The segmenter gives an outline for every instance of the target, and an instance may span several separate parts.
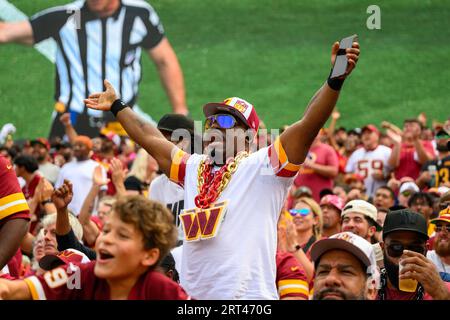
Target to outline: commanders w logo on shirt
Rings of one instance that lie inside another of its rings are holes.
[[[212,208],[202,209],[197,208],[188,210],[184,210],[182,214],[180,214],[180,219],[182,223],[185,237],[185,241],[197,241],[201,239],[208,239],[213,238],[217,235],[226,212],[226,208],[228,204],[228,201],[224,201],[219,203],[214,204]]]

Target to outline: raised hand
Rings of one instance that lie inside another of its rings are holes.
[[[421,121],[421,124],[425,127],[427,123],[427,117],[425,113],[423,112],[421,112],[417,118],[420,123]]]
[[[64,180],[64,181],[63,185],[59,188],[54,190],[52,196],[52,201],[55,205],[57,209],[58,210],[66,208],[71,201],[73,196],[73,190],[72,183],[68,180]]]
[[[71,124],[70,115],[70,113],[65,113],[61,115],[60,118],[59,118],[62,124],[67,127],[68,126]]]
[[[94,169],[93,176],[93,183],[97,186],[101,186],[106,185],[109,181],[109,179],[105,178],[103,173],[103,169],[101,165],[99,165]]]
[[[43,201],[51,198],[53,193],[54,189],[52,185],[47,179],[43,178],[42,177],[40,181],[39,181],[37,189],[39,197],[39,201],[41,202]]]
[[[109,111],[114,101],[118,99],[115,90],[111,84],[105,79],[104,83],[106,90],[105,92],[91,94],[88,98],[83,100],[86,106],[92,109],[100,110],[105,111]]]
[[[337,109],[335,109],[332,113],[332,118],[337,120],[339,119],[341,115]]]
[[[358,61],[360,52],[359,47],[359,43],[354,41],[351,48],[344,49],[346,50],[346,56],[348,60],[348,61],[347,67],[345,75],[341,77],[344,78],[348,76],[356,66],[356,65]],[[339,50],[339,42],[335,42],[332,47],[331,62],[333,66]]]
[[[294,223],[291,219],[287,219],[285,220],[286,226],[286,241],[287,251],[290,252],[294,252],[295,250],[296,245],[298,245],[297,240],[297,231],[294,225]]]
[[[119,159],[112,159],[110,164],[111,174],[112,180],[115,185],[118,183],[123,183],[124,180],[127,172],[126,168],[124,171],[122,163]]]
[[[402,136],[398,134],[393,130],[389,128],[389,129],[386,130],[386,135],[396,144],[400,144],[402,140]]]

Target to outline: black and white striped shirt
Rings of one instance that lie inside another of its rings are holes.
[[[132,107],[136,103],[138,88],[141,77],[141,66],[140,62],[142,49],[150,49],[156,46],[164,37],[164,30],[157,13],[147,2],[140,0],[122,0],[120,7],[112,16],[103,18],[90,11],[85,1],[78,1],[62,6],[54,7],[43,11],[31,17],[30,21],[33,31],[35,44],[50,37],[57,42],[56,65],[56,79],[55,100],[64,104],[67,110],[74,112],[82,113],[85,107],[83,101],[91,93],[103,91],[103,79],[108,79],[117,90],[122,100]],[[102,117],[102,111],[88,109],[88,115],[96,117]]]

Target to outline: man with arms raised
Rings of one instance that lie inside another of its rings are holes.
[[[349,62],[344,76],[338,79],[328,79],[311,100],[302,119],[291,126],[270,146],[248,154],[260,123],[253,105],[242,99],[234,97],[219,103],[211,103],[204,106],[203,110],[206,117],[205,134],[213,138],[206,142],[204,152],[209,155],[187,154],[170,142],[155,128],[140,119],[133,111],[118,100],[113,87],[105,80],[106,92],[91,95],[85,102],[88,107],[103,111],[111,110],[132,139],[142,146],[157,160],[162,171],[174,181],[183,185],[185,190],[185,210],[180,216],[185,232],[185,237],[180,275],[181,284],[192,297],[198,299],[278,299],[275,283],[276,269],[275,256],[277,245],[277,221],[289,188],[315,137],[326,121],[336,104],[343,81],[354,68],[359,57],[359,44],[355,42],[353,47],[345,50]],[[336,42],[332,49],[332,63],[336,58],[340,45]]]

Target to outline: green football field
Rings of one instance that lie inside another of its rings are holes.
[[[231,96],[239,96],[254,104],[260,116],[270,129],[294,122],[300,118],[309,100],[328,75],[330,68],[330,48],[334,41],[354,33],[358,34],[362,52],[357,68],[345,85],[338,106],[342,114],[339,124],[349,127],[358,127],[370,122],[378,125],[384,119],[400,125],[403,119],[416,116],[424,110],[430,119],[444,120],[450,113],[450,0],[392,0],[386,1],[346,0],[153,0],[152,4],[161,17],[168,37],[176,51],[184,71],[188,105],[193,119],[202,119],[201,106],[206,102],[222,100]],[[0,51],[0,126],[8,122],[14,123],[18,129],[15,138],[28,138],[47,135],[53,106],[54,66],[34,49],[13,45],[2,45]],[[148,56],[143,56],[144,71],[140,89],[139,105],[157,120],[171,109],[153,65]],[[69,2],[62,0],[11,0],[10,2],[28,15],[48,7]],[[366,25],[369,15],[366,11],[370,4],[377,4],[381,10],[381,30],[369,30]]]

